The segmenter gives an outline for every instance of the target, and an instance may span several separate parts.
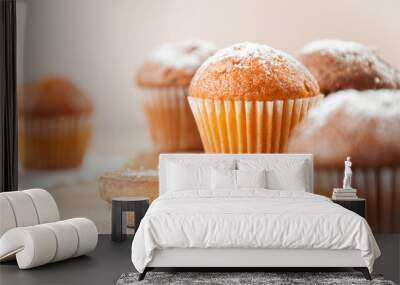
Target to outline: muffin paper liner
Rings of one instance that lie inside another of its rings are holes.
[[[263,101],[221,100],[207,99],[188,97],[189,102],[197,124],[204,147],[206,152],[223,153],[278,153],[287,151],[288,139],[293,129],[307,114],[310,108],[314,106],[319,100],[323,98],[323,94],[314,97],[289,100]]]
[[[28,169],[57,169],[78,167],[82,161],[90,140],[92,132],[91,115],[82,115],[80,116],[66,116],[58,118],[31,118],[19,119],[19,156],[22,163],[22,167]]]
[[[153,88],[144,90],[142,98],[146,116],[152,140],[158,151],[174,151],[203,150],[201,141],[194,118],[187,101],[187,88]]]
[[[352,182],[352,187],[357,189],[357,195],[362,198],[366,198],[367,212],[367,220],[374,232],[381,233],[400,233],[400,166],[395,167],[363,169],[353,169]],[[329,197],[332,195],[333,188],[338,188],[342,187],[343,179],[343,168],[336,170],[315,170],[315,192]]]

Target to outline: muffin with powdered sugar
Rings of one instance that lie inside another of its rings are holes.
[[[380,57],[376,51],[362,44],[350,41],[332,40],[326,40],[319,40],[311,42],[301,49],[298,58],[310,71],[317,80],[322,93],[327,94],[341,90],[350,89],[360,90],[377,89],[400,89],[400,72]]]
[[[289,143],[289,151],[296,153],[313,153],[315,170],[315,191],[320,194],[330,196],[333,188],[342,185],[343,169],[343,162],[349,155],[353,162],[353,187],[358,189],[359,196],[367,199],[368,221],[375,232],[400,232],[400,90],[382,90],[367,90],[366,91],[346,90],[331,94],[309,113],[308,117],[295,131]]]
[[[215,45],[207,41],[193,40],[182,41],[182,42],[166,44],[162,46],[153,52],[139,70],[136,76],[136,83],[141,89],[144,108],[153,143],[158,151],[183,151],[202,150],[202,145],[200,138],[194,119],[187,102],[187,90],[192,78],[196,71],[204,61],[216,51]]]
[[[219,51],[202,65],[196,73],[192,81],[189,92],[189,101],[200,132],[204,147],[207,152],[242,153],[274,153],[286,151],[288,139],[293,129],[306,115],[308,111],[321,97],[317,82],[307,69],[298,61],[286,53],[265,45],[246,42],[233,45]]]

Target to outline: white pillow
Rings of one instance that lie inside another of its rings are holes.
[[[277,159],[269,158],[268,159],[262,158],[255,158],[253,159],[239,159],[237,162],[239,170],[259,170],[266,169],[267,183],[267,188],[273,190],[305,191],[310,183],[305,173],[309,173],[308,164],[306,161],[289,158],[286,161],[281,158]]]
[[[222,169],[218,169],[212,168],[211,173],[211,187],[213,190],[224,189],[232,190],[236,189],[236,170]]]
[[[211,186],[213,190],[238,190],[242,188],[266,188],[267,184],[266,171],[264,170],[250,170],[252,171],[240,170],[218,169],[213,168],[211,178],[212,184]]]
[[[218,159],[216,158],[212,159],[204,157],[205,158],[186,158],[172,159],[167,162],[165,172],[166,170],[166,191],[202,190],[211,190],[211,168],[220,169],[235,169],[236,162],[232,159]]]
[[[268,188],[274,190],[304,191],[305,193],[307,185],[306,178],[303,168],[304,166],[293,168],[288,175],[284,171],[274,170],[268,170],[267,173]]]
[[[264,168],[263,170],[236,170],[236,177],[237,187],[238,189],[243,188],[267,188],[267,172]]]
[[[185,165],[174,163],[169,163],[167,173],[167,189],[171,191],[179,191],[205,189],[210,189],[210,167],[199,167],[191,165]]]

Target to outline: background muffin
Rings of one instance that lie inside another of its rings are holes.
[[[365,90],[370,89],[393,89],[400,88],[400,73],[396,69],[380,58],[376,52],[368,47],[358,43],[349,41],[331,40],[320,40],[309,43],[301,50],[298,59],[307,67],[317,80],[322,93],[327,94],[340,90],[347,89]]]
[[[161,47],[152,54],[146,63],[142,66],[137,75],[137,84],[144,90],[143,99],[145,112],[153,142],[158,151],[178,151],[201,150],[202,146],[198,131],[187,101],[187,90],[193,76],[200,65],[210,56],[215,52],[215,46],[209,42],[203,41],[185,41],[180,43],[168,44]]]
[[[18,102],[19,114],[19,156],[23,168],[28,169],[57,169],[78,167],[82,162],[83,158],[88,146],[92,132],[91,120],[93,109],[92,104],[87,96],[85,96],[79,88],[67,79],[54,77],[49,77],[38,80],[24,86],[19,89],[19,98]]]
[[[295,131],[289,144],[289,151],[297,153],[313,153],[315,170],[315,192],[331,197],[333,188],[342,186],[344,163],[347,156],[351,156],[353,164],[353,187],[358,189],[358,195],[367,199],[367,218],[372,228],[377,232],[400,232],[400,210],[399,206],[400,200],[400,90],[379,90],[363,91],[347,90],[332,94],[323,100],[321,104],[310,112],[308,117]]]
[[[205,150],[209,152],[239,153],[286,152],[288,138],[292,130],[304,117],[312,105],[321,98],[317,83],[313,77],[302,64],[287,54],[267,46],[253,43],[240,43],[221,50],[207,60],[197,72],[192,81],[189,93],[189,101],[199,129]]]

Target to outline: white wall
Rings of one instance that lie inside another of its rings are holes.
[[[312,0],[294,1],[287,0],[273,1],[205,0],[201,1],[175,0],[150,0],[26,0],[27,10],[24,64],[24,80],[30,80],[49,73],[65,75],[71,78],[83,87],[95,103],[97,136],[94,145],[106,152],[132,152],[142,148],[148,148],[149,142],[133,79],[134,72],[138,69],[148,51],[165,42],[194,38],[208,39],[215,42],[221,47],[240,41],[253,41],[267,44],[293,53],[310,40],[321,38],[335,38],[355,40],[380,49],[381,55],[400,69],[400,0],[373,1],[361,0],[313,1]],[[114,139],[112,143],[103,145],[102,137],[107,136]]]

